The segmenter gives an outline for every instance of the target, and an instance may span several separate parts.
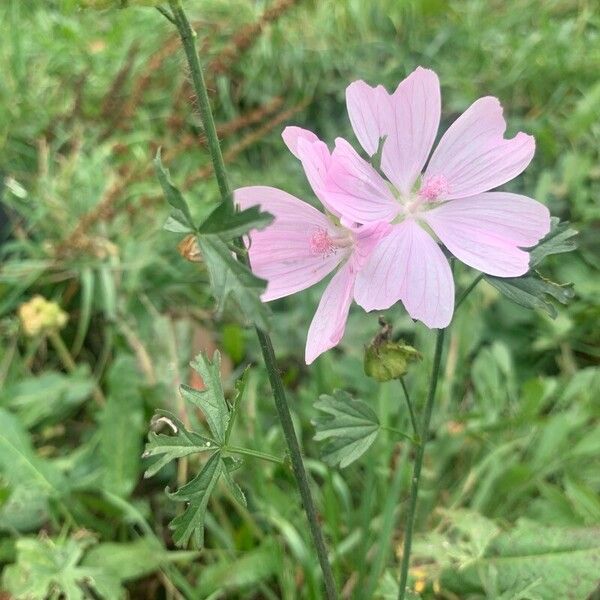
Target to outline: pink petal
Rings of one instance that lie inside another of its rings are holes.
[[[381,169],[402,193],[406,195],[410,193],[415,182],[422,172],[436,137],[439,125],[441,110],[441,98],[439,81],[435,72],[419,67],[400,83],[391,98],[391,111],[387,116],[384,128],[388,136],[383,147]]]
[[[436,137],[440,119],[441,107],[440,87],[438,77],[433,71],[419,67],[399,84],[394,94],[390,95],[382,86],[372,87],[362,81],[357,81],[348,86],[346,93],[347,108],[354,131],[359,141],[369,156],[376,154],[380,137],[387,136],[383,148],[381,167],[383,171],[402,193],[409,194],[416,180],[424,167]]]
[[[356,136],[362,147],[369,156],[374,155],[378,149],[379,141],[387,132],[383,127],[391,110],[391,96],[383,86],[372,87],[363,81],[355,81],[346,88],[346,101],[349,117]]]
[[[381,220],[390,221],[399,213],[401,206],[395,199],[385,181],[373,167],[358,155],[348,142],[341,138],[337,138],[335,148],[332,154],[327,176],[326,193],[328,204],[345,217],[358,223],[367,223]]]
[[[358,273],[355,289],[355,301],[367,311],[386,309],[401,299],[411,318],[421,320],[429,328],[444,328],[450,323],[454,308],[454,284],[449,264],[440,248],[431,237],[412,218],[394,226],[390,234],[378,244],[364,268]]]
[[[282,137],[285,143],[291,152],[296,158],[300,159],[298,152],[298,141],[302,139],[312,143],[320,141],[317,135],[309,130],[294,126],[287,126],[282,133]]]
[[[305,356],[306,364],[310,364],[322,353],[337,345],[343,336],[351,302],[355,278],[352,268],[349,261],[335,274],[325,290],[313,319],[309,328]]]
[[[466,198],[453,200],[423,214],[424,218],[440,239],[455,256],[468,265],[485,273],[502,277],[512,277],[522,275],[529,270],[529,254],[518,248],[533,246],[550,231],[550,213],[544,205],[530,198],[520,195],[503,192],[489,192]]]
[[[379,221],[350,229],[353,233],[355,242],[354,249],[351,259],[353,262],[353,268],[357,271],[363,267],[381,239],[382,239],[391,232],[393,226],[385,221]]]
[[[471,196],[496,187],[513,179],[527,167],[535,152],[535,142],[533,137],[522,132],[510,139],[504,139],[506,124],[502,115],[503,111],[498,99],[493,97],[484,97],[473,103],[452,125],[443,136],[432,156],[424,177],[424,188],[427,189],[428,182],[435,181],[435,189],[443,190],[436,199],[450,199]]]
[[[327,197],[325,193],[325,180],[326,174],[331,158],[331,154],[326,144],[322,141],[311,131],[294,126],[289,126],[284,129],[282,136],[286,144],[290,150],[301,162],[308,180],[315,194],[328,211],[336,216],[340,216],[334,208],[328,204]]]
[[[263,230],[250,232],[249,252],[252,271],[258,276],[267,280],[268,284],[262,298],[265,302],[289,295],[312,286],[332,271],[349,253],[346,249],[336,248],[324,254],[314,252],[313,236],[321,234],[335,236],[337,232],[326,217],[312,206],[293,196],[275,188],[263,186],[251,186],[237,189],[234,193],[234,201],[243,208],[254,205],[258,205],[275,216],[273,223]]]

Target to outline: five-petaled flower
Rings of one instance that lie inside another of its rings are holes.
[[[525,275],[529,268],[529,254],[523,248],[532,247],[550,231],[550,213],[544,205],[528,197],[512,193],[488,191],[513,179],[525,169],[535,153],[534,137],[521,132],[511,139],[504,139],[506,127],[499,100],[485,96],[472,104],[447,130],[427,163],[437,132],[441,114],[440,86],[436,73],[419,67],[399,84],[392,95],[381,86],[371,87],[362,81],[353,82],[347,89],[347,107],[355,134],[367,154],[375,155],[382,137],[381,168],[387,180],[342,139],[337,138],[326,178],[325,193],[330,206],[361,225],[383,220],[393,223],[392,231],[379,243],[356,279],[355,300],[367,311],[388,308],[400,299],[411,316],[431,328],[444,328],[450,323],[454,308],[454,283],[448,262],[435,238],[462,262],[487,274],[504,277]]]
[[[511,139],[504,139],[506,126],[499,101],[491,96],[478,99],[450,126],[429,158],[437,134],[441,111],[440,88],[436,73],[419,67],[399,84],[393,95],[380,86],[374,88],[359,80],[347,88],[347,107],[354,131],[365,152],[371,157],[380,151],[380,171],[360,156],[345,139],[338,138],[333,153],[315,134],[297,127],[285,128],[283,139],[301,163],[313,190],[327,211],[327,215],[281,190],[260,186],[240,188],[235,193],[235,202],[243,208],[257,204],[275,216],[272,226],[250,234],[249,254],[253,271],[269,282],[262,298],[266,301],[286,296],[315,284],[337,268],[322,297],[308,332],[306,355],[307,364],[341,340],[352,298],[367,311],[387,309],[400,300],[410,315],[431,328],[447,327],[454,312],[454,284],[451,270],[439,242],[464,263],[487,274],[503,277],[521,276],[529,269],[529,253],[522,249],[534,246],[550,230],[550,216],[546,207],[531,198],[513,193],[488,191],[513,179],[527,167],[536,149],[533,137],[521,132]]]
[[[336,273],[326,287],[308,331],[305,358],[307,364],[312,363],[320,354],[333,347],[341,340],[353,297],[356,277],[377,243],[390,229],[390,225],[382,221],[358,226],[348,221],[329,204],[323,192],[326,174],[331,157],[327,146],[312,133],[297,127],[287,127],[283,133],[284,140],[292,152],[301,162],[313,190],[329,213],[324,214],[305,202],[279,189],[265,186],[253,186],[236,189],[233,200],[242,208],[259,205],[274,216],[274,221],[267,229],[251,232],[249,247],[250,260],[253,272],[268,281],[262,297],[264,301],[275,300],[310,287],[337,269]]]

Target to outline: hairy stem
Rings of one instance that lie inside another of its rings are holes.
[[[332,600],[337,598],[335,584],[315,506],[310,489],[298,441],[294,430],[290,411],[282,381],[277,366],[271,340],[267,333],[257,328],[257,332],[274,397],[277,411],[279,416],[290,455],[293,470],[306,514],[322,571],[327,599]],[[196,36],[182,7],[180,0],[169,0],[172,14],[172,19],[178,30],[189,67],[210,154],[222,201],[233,207],[233,201],[209,100],[208,94],[195,44]],[[243,263],[248,264],[248,257],[240,256]]]
[[[445,333],[445,329],[438,329],[432,371],[429,388],[421,429],[421,443],[417,448],[411,483],[411,490],[405,532],[401,568],[398,600],[404,600],[406,592],[411,551],[413,530],[415,519],[421,473],[424,455],[428,439],[428,433],[439,375],[443,345]]]

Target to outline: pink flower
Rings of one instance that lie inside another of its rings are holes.
[[[257,204],[275,216],[273,223],[264,230],[251,232],[249,246],[250,261],[253,272],[268,282],[261,299],[268,301],[283,297],[310,287],[337,269],[324,292],[309,329],[305,354],[306,363],[310,364],[322,353],[336,345],[342,338],[354,291],[357,274],[378,242],[391,228],[387,223],[375,221],[363,226],[357,226],[345,220],[336,209],[328,204],[324,191],[325,176],[331,157],[327,146],[312,133],[297,127],[287,127],[283,133],[284,140],[292,152],[301,162],[313,190],[331,215],[327,216],[307,203],[279,189],[263,186],[242,187],[234,191],[234,201],[243,208]]]
[[[437,242],[435,236],[462,262],[485,273],[502,277],[522,276],[529,269],[529,255],[523,248],[534,246],[550,229],[550,216],[547,208],[533,199],[513,193],[488,191],[518,176],[527,166],[534,155],[535,143],[533,137],[521,132],[511,139],[504,139],[506,125],[499,100],[486,96],[473,103],[445,132],[423,172],[437,134],[441,110],[439,82],[435,72],[418,67],[390,94],[381,86],[371,87],[362,81],[353,82],[347,89],[347,106],[354,132],[367,154],[375,155],[381,137],[386,136],[381,157],[381,169],[388,181],[355,151],[345,140],[338,138],[329,164],[323,193],[330,209],[359,224],[386,221],[392,223],[392,230],[377,246],[357,276],[354,293],[357,303],[368,311],[388,308],[400,299],[411,316],[432,328],[446,327],[451,321],[454,308],[454,283],[448,262]]]

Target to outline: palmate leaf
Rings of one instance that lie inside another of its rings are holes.
[[[336,390],[333,396],[322,395],[314,406],[325,414],[318,417],[313,420],[316,430],[315,440],[328,440],[322,449],[322,457],[329,464],[333,465],[338,464],[342,469],[355,461],[367,451],[376,439],[380,426],[377,415],[363,400],[353,399],[346,391]]]
[[[120,581],[98,567],[84,566],[79,564],[89,540],[76,540],[72,538],[64,540],[55,540],[39,538],[22,538],[16,541],[17,562],[4,570],[2,582],[3,588],[16,598],[26,598],[32,600],[43,600],[50,597],[58,597],[59,592],[65,600],[83,600],[90,595],[83,590],[92,589],[97,596],[105,600],[112,600],[123,596]]]
[[[208,272],[217,306],[218,314],[223,311],[227,300],[231,297],[246,318],[263,329],[268,329],[268,321],[269,311],[259,298],[267,283],[253,274],[248,267],[238,260],[232,250],[231,241],[238,239],[252,230],[264,228],[272,222],[273,216],[256,206],[240,211],[235,209],[228,203],[223,202],[213,209],[199,225],[195,224],[188,205],[180,190],[171,181],[168,170],[164,169],[159,152],[155,159],[155,164],[157,175],[167,201],[173,209],[165,225],[165,229],[178,233],[195,233],[200,251]]]
[[[198,243],[209,274],[214,296],[217,302],[217,310],[220,314],[224,309],[226,301],[231,297],[242,312],[248,319],[262,329],[268,329],[269,308],[259,299],[266,286],[266,281],[257,277],[244,265],[236,259],[226,242],[216,235],[203,235],[198,237]]]
[[[565,222],[560,222],[557,218],[553,218],[550,233],[530,252],[530,264],[531,270],[524,276],[513,278],[503,278],[485,275],[484,279],[510,300],[526,308],[543,310],[552,318],[556,318],[557,310],[551,299],[556,300],[565,305],[574,297],[573,284],[560,284],[550,281],[533,269],[545,258],[550,255],[572,251],[577,247],[573,238],[578,233]]]
[[[221,476],[235,499],[242,504],[246,504],[245,496],[230,474],[242,463],[222,454],[228,451],[227,445],[245,385],[245,372],[236,384],[236,391],[231,409],[225,398],[220,376],[220,354],[216,351],[211,362],[204,354],[198,355],[190,364],[200,376],[205,387],[201,391],[187,386],[181,386],[182,397],[203,412],[211,437],[188,430],[182,421],[168,411],[158,409],[153,420],[153,426],[164,425],[169,433],[149,432],[144,458],[159,457],[146,471],[145,477],[150,477],[171,461],[193,454],[207,453],[211,454],[199,473],[191,480],[174,492],[166,491],[171,499],[188,503],[185,510],[170,523],[175,544],[179,546],[187,545],[191,538],[197,547],[203,546],[204,520],[210,496]]]
[[[475,591],[482,588],[482,575],[493,574],[498,594],[511,590],[520,589],[530,586],[532,597],[569,599],[576,600],[587,598],[597,587],[599,582],[598,569],[600,562],[600,528],[569,528],[553,527],[529,522],[520,524],[511,531],[499,534],[489,545],[484,555],[464,569],[448,569],[443,573],[442,584],[458,594]]]

